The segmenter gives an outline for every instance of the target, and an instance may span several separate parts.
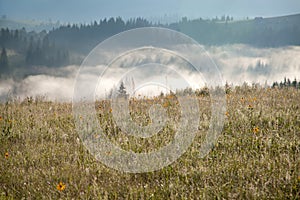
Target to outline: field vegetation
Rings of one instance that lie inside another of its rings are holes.
[[[187,152],[171,165],[158,171],[138,174],[126,173],[110,169],[95,159],[87,150],[82,143],[76,131],[71,103],[52,102],[42,98],[28,98],[24,100],[12,99],[0,105],[0,199],[179,199],[300,199],[300,90],[295,88],[264,88],[257,86],[244,86],[228,88],[226,96],[227,104],[226,118],[223,130],[211,152],[205,158],[199,158],[199,149],[209,125],[210,113],[210,97],[205,93],[198,93],[201,112],[198,131],[195,140]],[[173,123],[168,124],[156,135],[148,139],[135,138],[124,133],[115,125],[109,100],[96,102],[95,107],[97,111],[99,122],[110,140],[124,149],[139,152],[154,151],[171,141],[176,131],[176,123],[180,116],[180,106],[174,95],[166,95],[153,98],[141,97],[130,100],[130,110],[132,118],[137,124],[144,125],[151,123],[147,110],[153,103],[159,103],[166,109],[168,116]]]

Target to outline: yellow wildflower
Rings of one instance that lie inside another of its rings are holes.
[[[253,133],[258,133],[259,132],[259,128],[258,127],[254,127],[253,129]]]
[[[57,190],[61,191],[65,190],[66,186],[63,182],[58,182],[60,183],[56,186]]]
[[[166,100],[166,102],[164,102],[163,107],[166,108],[170,105],[169,104]]]

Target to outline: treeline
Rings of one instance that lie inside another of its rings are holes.
[[[230,18],[225,17],[221,20],[205,20],[201,19],[191,20],[184,19],[178,23],[171,24],[170,28],[180,31],[190,36],[201,44],[210,45],[218,45],[240,43],[246,44],[258,47],[274,47],[290,45],[300,45],[300,23],[299,25],[300,18],[300,14],[290,16],[270,18],[265,18],[259,17],[250,20],[234,21],[229,20]]]
[[[44,31],[38,33],[34,32],[28,32],[24,29],[17,30],[1,29],[0,34],[0,47],[5,49],[4,53],[8,59],[8,64],[2,64],[0,70],[5,71],[3,68],[9,66],[16,69],[20,66],[34,66],[38,65],[49,66],[61,66],[71,64],[80,64],[82,60],[97,44],[111,36],[124,31],[136,28],[153,26],[169,28],[186,34],[197,40],[200,44],[211,45],[218,45],[238,43],[242,43],[262,47],[272,47],[290,45],[300,45],[300,15],[263,19],[265,18],[258,18],[250,20],[238,21],[234,21],[231,16],[224,16],[210,20],[201,19],[191,20],[184,18],[180,22],[169,24],[154,24],[142,18],[131,19],[126,21],[119,17],[115,18],[103,19],[87,24],[70,24],[61,26],[48,32]],[[268,70],[268,66],[259,65],[260,70]]]
[[[6,29],[2,28],[0,32],[0,44],[2,48],[9,48],[21,53],[25,53],[27,49],[28,40],[30,33],[26,32],[26,31],[24,28],[19,30],[9,30],[7,27]],[[34,35],[36,35],[35,33]]]
[[[0,62],[0,73],[7,73],[15,68],[33,66],[40,66],[57,67],[72,64],[80,64],[83,58],[95,45],[109,37],[120,32],[131,29],[140,27],[155,26],[146,20],[142,18],[131,19],[125,22],[119,17],[117,18],[103,19],[98,22],[96,21],[91,24],[84,24],[78,25],[76,24],[63,26],[48,32],[44,31],[37,33],[32,31],[28,33],[25,28],[18,30],[11,30],[2,28],[0,32],[0,47],[2,48],[3,60],[5,57],[6,62]],[[11,55],[7,55],[9,54],[8,50],[12,51]]]
[[[258,83],[254,83],[251,85],[250,85],[246,82],[245,82],[241,85],[234,86],[233,84],[230,84],[226,82],[225,87],[225,92],[226,94],[230,94],[233,90],[241,90],[253,88],[253,89],[258,88],[262,88],[264,87],[276,89],[282,89],[291,88],[300,89],[300,81],[297,81],[296,77],[292,82],[289,78],[284,78],[284,80],[280,82],[275,81],[271,86],[265,85],[264,86]],[[204,96],[209,96],[210,94],[210,89],[206,86],[203,87],[195,90],[192,90],[194,89],[188,87],[188,88],[177,90],[175,91],[176,95],[180,95],[185,96],[189,95]],[[161,96],[165,95],[162,92]],[[170,93],[172,93],[171,90]]]
[[[143,27],[158,26],[158,24],[153,24],[145,19],[141,18],[131,19],[127,21],[123,21],[123,19],[119,17],[115,18],[111,18],[107,19],[106,18],[99,21],[95,21],[90,24],[83,24],[77,25],[77,24],[62,26],[58,29],[54,29],[48,34],[51,41],[54,41],[62,47],[68,48],[70,50],[85,54],[87,53],[99,43],[104,40],[118,33],[131,29]]]
[[[36,40],[35,41],[33,37],[30,38],[29,46],[26,52],[26,55],[25,60],[27,65],[35,65],[56,66],[62,66],[70,64],[69,57],[69,52],[66,48],[60,47],[56,47],[55,43],[49,41],[48,35],[46,35],[42,40],[40,39]]]
[[[277,81],[272,84],[272,87],[275,88],[287,88],[291,87],[295,88],[300,89],[300,81],[298,82],[296,78],[292,81],[288,78],[284,78],[284,80],[280,82],[277,82]]]
[[[250,20],[234,21],[232,17],[223,15],[221,18],[216,17],[215,19],[201,19],[189,20],[185,17],[180,21],[176,23],[166,24],[154,24],[142,18],[132,19],[125,21],[121,17],[99,20],[87,25],[70,25],[62,26],[49,32],[49,38],[61,45],[70,49],[74,49],[82,53],[87,53],[100,42],[113,35],[129,29],[152,26],[169,28],[181,32],[190,36],[201,44],[208,45],[219,45],[239,43],[247,44],[259,47],[275,47],[289,45],[300,45],[300,23],[300,14],[285,17],[267,18],[257,18]]]
[[[2,61],[0,63],[0,72],[8,72],[13,68],[22,66],[23,67],[36,65],[51,66],[61,66],[69,64],[69,53],[68,48],[61,47],[60,45],[56,45],[54,40],[50,41],[47,32],[43,31],[39,33],[33,32],[26,32],[25,28],[18,30],[11,30],[2,28],[0,31],[0,47],[2,47],[1,56]],[[8,55],[8,50],[12,51],[11,55]],[[4,62],[3,60],[7,60]]]
[[[275,88],[273,89],[279,88],[277,89],[291,88],[300,89],[300,81],[298,82],[296,78],[292,81],[288,78],[284,78],[284,80],[279,83],[277,81],[275,82],[270,86],[266,85],[262,86],[262,85],[258,83],[254,83],[250,85],[246,82],[245,82],[241,85],[235,86],[226,82],[224,89],[226,94],[230,94],[233,90],[243,90],[247,89],[264,88],[262,87],[269,88]],[[198,89],[193,89],[189,87],[182,89],[176,89],[175,94],[174,92],[170,90],[171,91],[165,93],[161,90],[160,97],[163,97],[169,95],[189,96],[193,95],[200,96],[209,96],[211,88],[205,86]],[[132,89],[132,85],[129,83],[132,81],[134,82],[133,78],[132,80],[128,81],[129,80],[122,81],[119,86],[112,89],[111,89],[106,97],[110,99],[113,95],[113,90],[117,90],[117,95],[120,97],[128,97],[129,95],[127,92],[127,87]],[[222,89],[218,87],[214,89]]]

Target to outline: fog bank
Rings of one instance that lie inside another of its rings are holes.
[[[235,85],[241,84],[244,82],[265,84],[266,82],[270,85],[275,81],[281,81],[285,77],[300,80],[300,46],[291,46],[279,48],[256,48],[245,45],[238,44],[232,45],[205,47],[206,50],[218,67],[223,77],[224,82],[231,83]],[[149,67],[142,70],[128,73],[124,68],[111,70],[108,76],[104,76],[103,78],[95,77],[95,72],[106,66],[88,67],[84,72],[84,77],[85,81],[96,80],[100,81],[95,92],[96,96],[103,97],[108,96],[112,88],[118,88],[121,81],[125,82],[125,86],[128,93],[133,94],[156,95],[163,91],[173,90],[188,86],[179,81],[180,76],[185,78],[190,83],[198,83],[189,85],[194,88],[200,87],[205,85],[205,77],[200,79],[188,70],[184,68],[178,68],[175,72],[162,66]],[[27,76],[21,80],[5,79],[0,80],[0,100],[4,101],[9,97],[18,97],[22,99],[28,96],[45,96],[47,100],[62,101],[71,101],[73,95],[74,85],[79,66],[67,66],[59,68],[48,68],[44,67],[39,70],[40,74]],[[149,84],[144,86],[138,85],[145,82],[160,83],[158,84]],[[177,62],[178,65],[183,63]],[[161,63],[158,59],[157,63]]]

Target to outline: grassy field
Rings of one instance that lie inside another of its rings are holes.
[[[223,131],[211,152],[204,158],[198,158],[198,151],[209,124],[210,112],[209,105],[210,99],[206,96],[199,96],[201,114],[200,119],[199,131],[192,145],[184,155],[171,165],[158,171],[138,174],[123,173],[109,168],[96,160],[83,146],[76,132],[71,104],[50,102],[43,100],[28,99],[23,101],[13,100],[0,105],[0,199],[155,199],[300,199],[300,90],[290,88],[280,89],[241,87],[235,87],[227,96],[227,106],[226,119]],[[138,152],[155,150],[169,142],[174,134],[174,127],[169,126],[163,129],[160,134],[148,140],[130,137],[120,131],[114,124],[109,102],[97,102],[96,107],[100,123],[111,140],[125,149],[129,149]],[[146,111],[149,105],[156,101],[160,102],[174,122],[178,119],[179,107],[175,98],[169,96],[159,99],[148,99],[132,100],[130,107],[133,119],[138,123],[144,125],[150,122]]]

